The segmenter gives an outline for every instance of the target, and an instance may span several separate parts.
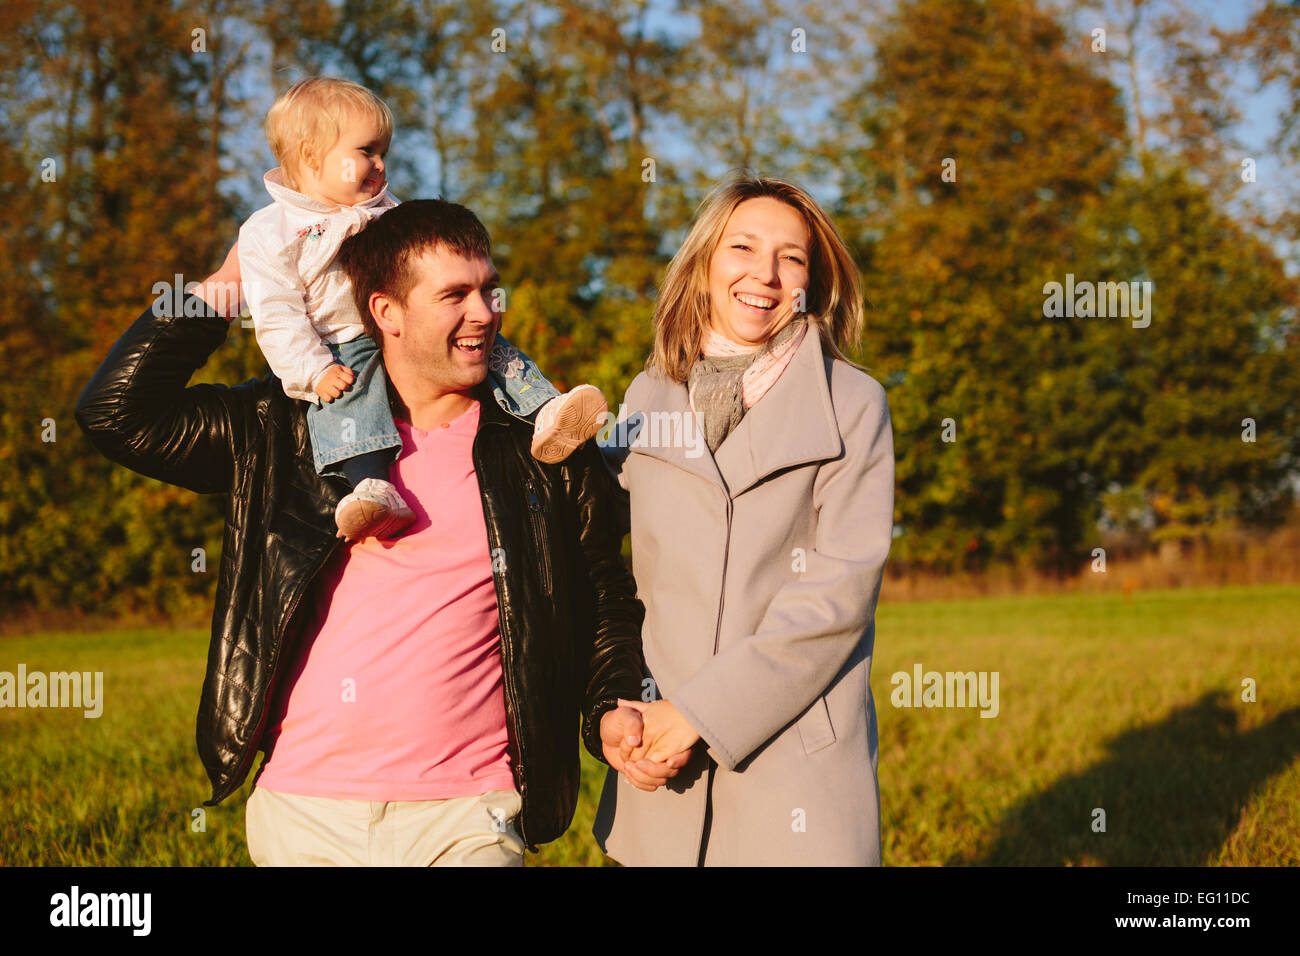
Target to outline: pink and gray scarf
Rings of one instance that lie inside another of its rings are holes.
[[[745,413],[767,393],[791,361],[808,329],[807,318],[795,318],[762,345],[748,347],[732,342],[711,329],[706,331],[701,356],[688,371],[688,393],[692,412],[701,413],[705,439],[711,452],[715,452],[725,438],[739,423]]]

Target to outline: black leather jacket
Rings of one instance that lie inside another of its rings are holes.
[[[169,295],[143,313],[117,342],[78,400],[75,418],[93,445],[111,460],[153,478],[200,492],[227,495],[227,514],[207,669],[197,720],[197,748],[213,785],[212,806],[241,787],[256,756],[276,694],[308,615],[314,577],[342,542],[335,537],[334,509],[347,486],[315,473],[306,424],[306,403],[288,398],[273,374],[233,387],[186,383],[227,336],[228,323],[187,294],[175,319]],[[495,569],[510,757],[523,805],[518,830],[530,847],[559,837],[571,823],[580,784],[575,722],[581,714],[581,736],[590,753],[602,760],[598,721],[618,697],[639,698],[642,674],[640,631],[644,610],[620,553],[623,526],[612,480],[592,441],[559,465],[542,464],[530,455],[531,425],[510,418],[480,386],[481,414],[472,450]]]

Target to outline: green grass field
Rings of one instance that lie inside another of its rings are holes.
[[[885,865],[1300,865],[1300,586],[1142,592],[1129,603],[1111,594],[881,605],[872,682],[880,722],[879,759]],[[151,630],[0,638],[0,671],[103,671],[105,704],[102,717],[90,720],[71,710],[0,708],[0,863],[10,865],[249,865],[242,819],[249,786],[217,808],[206,808],[205,830],[194,831],[192,813],[210,793],[194,745],[194,719],[206,657],[207,633]],[[999,714],[987,720],[975,709],[894,708],[890,675],[920,663],[926,670],[999,672]],[[603,775],[586,753],[578,816],[568,834],[527,859],[530,865],[608,865],[589,831]],[[1254,680],[1256,702],[1242,701],[1242,681]],[[1093,832],[1094,809],[1105,810],[1105,832]]]

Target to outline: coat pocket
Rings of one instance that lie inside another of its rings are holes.
[[[799,720],[796,725],[806,754],[812,754],[830,745],[836,740],[824,694],[818,697],[809,709]]]

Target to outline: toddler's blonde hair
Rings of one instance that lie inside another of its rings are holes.
[[[390,110],[382,100],[363,86],[348,80],[329,76],[319,76],[297,82],[278,97],[266,116],[265,129],[268,142],[282,170],[285,185],[300,191],[300,160],[304,159],[300,151],[305,145],[306,161],[313,169],[318,168],[326,153],[338,142],[347,117],[353,113],[372,117],[380,128],[383,148],[387,149],[393,133],[394,123]]]

